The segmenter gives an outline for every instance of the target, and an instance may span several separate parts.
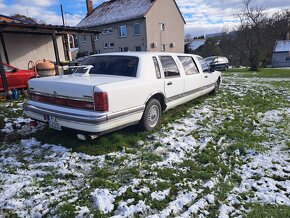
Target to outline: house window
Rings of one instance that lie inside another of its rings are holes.
[[[290,62],[290,57],[286,57],[285,60],[286,62]]]
[[[123,38],[127,37],[127,29],[126,25],[122,26],[119,26],[119,37]]]
[[[95,41],[99,40],[99,35],[95,35],[95,40],[94,38]]]
[[[192,57],[180,56],[178,56],[178,58],[182,64],[183,67],[186,74],[186,75],[199,74],[198,68],[197,67]]]
[[[121,47],[119,47],[119,52],[123,52],[123,48]]]
[[[141,46],[135,46],[135,51],[141,51]]]
[[[162,50],[164,52],[166,49],[166,45],[164,44],[162,44],[161,52]]]
[[[87,36],[85,35],[83,35],[83,42],[86,43],[87,41]]]
[[[108,47],[108,43],[104,43],[104,48],[107,49]]]
[[[165,78],[174,77],[179,77],[180,75],[178,68],[174,60],[171,56],[161,56],[160,59],[163,69],[165,77]]]
[[[160,23],[160,29],[161,31],[165,31],[165,24],[164,23]]]
[[[161,77],[161,73],[159,65],[156,57],[153,57],[154,66],[155,66],[156,75],[157,79],[160,79]]]
[[[124,52],[128,52],[128,47],[124,47],[123,50]]]
[[[133,26],[133,32],[134,36],[139,36],[140,34],[140,23],[134,23]]]
[[[113,48],[115,45],[112,41],[109,45],[110,48]]]

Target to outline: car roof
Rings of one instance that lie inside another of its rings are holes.
[[[183,56],[185,55],[198,57],[198,55],[190,54],[180,53],[176,53],[160,52],[116,52],[112,53],[110,53],[96,54],[91,56],[105,56],[112,55],[129,56],[135,56],[139,57],[150,56],[161,56],[172,55]]]

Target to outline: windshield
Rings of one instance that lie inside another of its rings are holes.
[[[127,56],[115,56],[110,55],[106,56],[93,56],[89,57],[83,61],[82,65],[91,65],[94,67],[90,70],[89,74],[113,75],[119,76],[136,77],[139,59],[137,57]],[[79,68],[74,72],[77,73],[83,73],[85,72],[84,68]]]

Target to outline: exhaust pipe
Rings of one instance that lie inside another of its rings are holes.
[[[83,134],[77,134],[77,138],[80,140],[84,141],[89,140],[93,140],[99,137],[98,136],[98,135],[91,134],[87,135]]]

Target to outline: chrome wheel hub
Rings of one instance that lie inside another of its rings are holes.
[[[148,121],[148,125],[152,128],[156,126],[159,120],[160,111],[159,110],[158,106],[154,105],[149,109],[147,120]]]

